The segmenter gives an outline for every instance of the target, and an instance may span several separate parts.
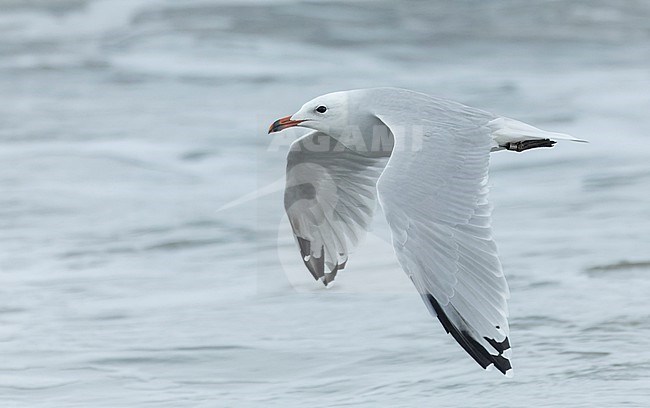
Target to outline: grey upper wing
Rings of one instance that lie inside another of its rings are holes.
[[[376,183],[387,162],[389,153],[375,157],[360,154],[345,147],[329,136],[320,132],[311,132],[292,144],[287,159],[286,187],[284,197],[285,208],[300,250],[303,261],[315,279],[321,279],[326,286],[335,278],[337,272],[345,267],[349,252],[356,246],[370,224],[376,205],[377,196]]]
[[[463,105],[440,106],[440,102],[429,106],[424,99],[411,114],[402,112],[397,116],[390,110],[377,114],[395,136],[395,149],[378,183],[379,200],[391,228],[393,243],[400,264],[412,280],[432,314],[437,316],[447,332],[484,368],[492,364],[505,374],[510,368],[507,311],[506,300],[509,294],[491,231],[491,207],[487,200],[489,155],[493,143],[490,129],[486,125],[490,118],[477,111],[464,111]]]

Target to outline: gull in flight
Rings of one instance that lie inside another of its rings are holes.
[[[297,126],[313,130],[291,144],[287,160],[287,177],[284,197],[285,207],[304,263],[311,274],[327,286],[347,264],[348,256],[367,230],[378,202],[390,226],[393,247],[400,265],[413,283],[431,314],[437,317],[444,328],[483,369],[493,365],[504,374],[511,374],[507,300],[509,292],[491,230],[491,206],[488,200],[488,170],[490,153],[502,150],[520,152],[534,148],[551,147],[559,140],[582,141],[563,134],[543,131],[527,124],[447,100],[407,90],[391,88],[375,88],[330,93],[309,101],[295,114],[279,119],[270,126],[269,133]]]

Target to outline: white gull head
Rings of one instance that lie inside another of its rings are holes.
[[[280,119],[271,125],[269,133],[277,132],[290,127],[298,126],[318,131],[328,135],[340,142],[344,145],[357,151],[368,151],[373,144],[373,137],[384,137],[389,132],[384,123],[376,116],[373,101],[369,94],[370,90],[352,90],[331,93],[317,97],[307,102],[293,115]]]

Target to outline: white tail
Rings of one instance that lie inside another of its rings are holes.
[[[492,134],[494,142],[493,150],[500,150],[509,143],[515,143],[530,140],[541,140],[545,139],[569,141],[587,143],[589,141],[578,139],[566,134],[545,131],[519,121],[510,118],[500,117],[489,122],[488,126],[492,130]]]

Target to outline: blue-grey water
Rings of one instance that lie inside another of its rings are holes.
[[[0,407],[395,407],[650,406],[650,5],[647,1],[565,0],[431,1],[159,0],[0,0]],[[287,145],[300,131],[272,138],[264,131],[273,120],[295,112],[305,101],[325,92],[372,86],[399,86],[442,96],[591,141],[587,144],[559,143],[553,150],[493,154],[491,186],[495,232],[512,294],[510,312],[515,378],[481,370],[427,312],[416,292],[408,287],[385,239],[386,227],[379,221],[331,290],[314,282],[300,261],[283,215],[281,191],[246,196],[283,178]]]

